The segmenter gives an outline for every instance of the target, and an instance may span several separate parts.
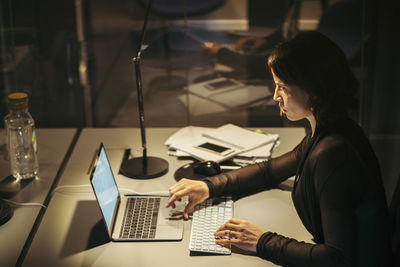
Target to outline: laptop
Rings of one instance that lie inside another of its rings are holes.
[[[169,196],[137,195],[132,196],[120,195],[111,167],[109,163],[103,143],[101,143],[90,177],[90,182],[94,191],[98,205],[99,205],[108,234],[112,241],[135,241],[182,240],[183,232],[183,220],[182,211],[178,208],[165,208]]]

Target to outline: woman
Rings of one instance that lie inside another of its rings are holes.
[[[194,206],[209,197],[240,194],[273,186],[295,175],[292,197],[294,205],[301,220],[308,231],[312,234],[315,244],[301,242],[278,234],[262,230],[249,222],[233,218],[216,231],[216,243],[227,247],[234,246],[280,265],[295,266],[383,266],[387,264],[390,253],[386,200],[382,184],[378,162],[366,136],[358,125],[348,118],[347,111],[355,102],[355,95],[358,83],[350,69],[343,52],[331,41],[320,33],[311,31],[300,34],[291,40],[280,44],[273,50],[268,59],[268,67],[272,74],[275,85],[274,100],[278,102],[281,112],[291,121],[305,119],[309,122],[311,131],[294,150],[272,160],[208,178],[201,181],[182,180],[170,188],[171,197],[167,206],[174,206],[174,201],[188,195],[189,202],[185,210],[185,218]],[[229,234],[231,239],[219,238]]]

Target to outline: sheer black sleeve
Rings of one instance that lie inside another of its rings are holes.
[[[375,177],[371,176],[367,166],[363,164],[354,150],[345,145],[336,145],[329,148],[316,149],[310,160],[310,174],[314,178],[313,182],[315,186],[317,209],[313,211],[319,214],[308,222],[306,211],[298,211],[303,222],[318,242],[314,244],[302,242],[275,233],[267,232],[259,240],[257,246],[257,254],[261,257],[279,265],[292,266],[384,266],[385,251],[389,251],[386,233],[386,209],[383,196],[377,186]],[[313,226],[317,220],[320,224],[322,233],[318,233]]]
[[[207,183],[210,191],[210,197],[225,195],[233,195],[242,194],[268,188],[276,185],[294,175],[303,150],[309,137],[305,137],[302,142],[291,151],[279,157],[273,159],[267,162],[259,163],[244,167],[240,169],[221,174],[213,177],[205,178],[203,181]]]

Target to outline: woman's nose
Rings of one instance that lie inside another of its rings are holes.
[[[278,97],[279,99],[278,91],[278,87],[276,86],[274,91],[273,100],[278,102],[279,101]]]

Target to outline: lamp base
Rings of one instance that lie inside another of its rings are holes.
[[[120,171],[122,174],[130,178],[141,179],[149,179],[158,177],[164,175],[168,170],[168,162],[162,158],[152,157],[147,157],[145,163],[143,157],[136,157],[125,161],[122,165]]]

